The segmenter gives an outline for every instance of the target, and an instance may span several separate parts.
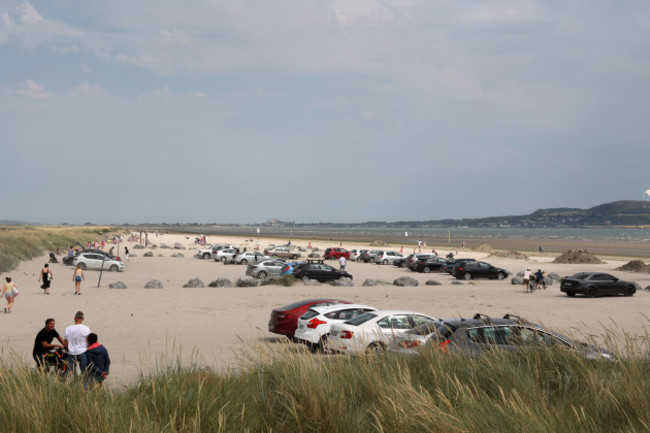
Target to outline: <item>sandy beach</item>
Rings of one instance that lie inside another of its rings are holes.
[[[50,296],[43,295],[38,278],[41,267],[48,261],[46,255],[23,263],[8,275],[12,277],[21,291],[11,314],[3,314],[2,355],[5,359],[13,356],[32,365],[31,353],[35,336],[49,316],[56,319],[56,328],[61,334],[73,321],[74,312],[81,310],[86,314],[86,323],[108,349],[112,360],[111,373],[107,384],[119,387],[134,382],[140,372],[150,371],[162,360],[174,360],[179,355],[185,360],[195,357],[203,364],[218,368],[237,368],[237,354],[244,346],[261,343],[278,346],[284,339],[266,331],[271,309],[307,298],[330,296],[384,308],[413,310],[439,317],[470,316],[478,312],[494,316],[515,313],[565,333],[600,336],[609,328],[634,337],[647,336],[650,291],[639,291],[634,297],[570,298],[561,293],[557,283],[546,290],[529,294],[507,281],[479,280],[452,286],[452,277],[446,274],[420,274],[392,266],[349,262],[347,269],[354,277],[354,287],[335,287],[325,284],[313,287],[300,284],[291,287],[273,286],[214,288],[206,286],[220,276],[234,281],[244,277],[245,266],[224,264],[195,258],[194,236],[171,234],[157,236],[149,233],[149,241],[157,245],[181,243],[186,249],[134,249],[135,242],[125,242],[132,254],[124,272],[105,272],[98,288],[99,271],[87,270],[81,296],[73,296],[72,267],[60,263],[51,265],[54,276]],[[605,257],[605,265],[573,265],[553,264],[551,255],[537,256],[524,260],[490,258],[485,261],[515,273],[528,267],[565,275],[587,270],[601,270],[646,287],[650,285],[650,274],[614,271],[628,259]],[[399,287],[389,284],[363,288],[362,282],[368,278],[389,283],[405,274],[419,281],[418,287]],[[257,239],[238,237],[208,236],[208,243],[229,243],[250,249],[256,247]],[[182,288],[188,281],[195,277],[204,281],[206,288]],[[144,289],[144,284],[155,278],[164,284],[163,289]],[[260,245],[263,250],[269,244],[284,244],[286,239],[262,239]],[[311,243],[322,252],[325,248],[339,244],[320,240]],[[468,251],[460,251],[460,257],[485,258],[487,254]],[[367,243],[344,242],[344,248],[368,247]],[[109,289],[108,284],[123,281],[128,289]],[[440,256],[449,253],[448,248],[435,246]],[[439,281],[441,286],[426,286],[425,282],[431,279]],[[297,240],[292,243],[306,248],[309,241]],[[144,251],[153,251],[154,257],[143,257]],[[170,257],[181,252],[185,257]],[[123,255],[123,245],[118,252]]]

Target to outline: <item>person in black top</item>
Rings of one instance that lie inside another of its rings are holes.
[[[48,353],[50,349],[57,348],[63,349],[63,340],[62,338],[55,329],[55,320],[52,318],[48,318],[45,322],[45,327],[36,335],[33,351],[33,357],[36,362],[38,368],[43,368],[43,356]],[[53,338],[57,338],[61,344],[52,344]]]

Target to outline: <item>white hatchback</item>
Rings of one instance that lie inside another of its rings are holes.
[[[331,326],[327,347],[331,350],[355,355],[367,353],[385,349],[391,337],[421,325],[436,322],[436,318],[420,313],[410,311],[390,310],[379,310],[365,313],[340,324],[335,324]]]
[[[369,311],[376,311],[376,307],[358,304],[336,304],[334,305],[310,307],[298,320],[298,324],[294,336],[301,341],[307,343],[315,350],[323,350],[327,339],[330,333],[330,329],[333,324],[340,323],[354,318]]]
[[[110,259],[104,255],[96,253],[82,253],[75,257],[72,264],[75,266],[79,265],[83,269],[93,269],[100,270],[102,269],[110,271],[125,271],[125,264],[120,261]]]

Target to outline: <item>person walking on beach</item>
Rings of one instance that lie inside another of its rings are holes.
[[[5,277],[6,282],[4,285],[0,294],[0,297],[4,296],[7,301],[7,305],[4,310],[5,313],[11,313],[11,309],[19,292],[16,285],[12,281],[11,277]]]
[[[129,252],[128,247],[125,246],[125,260],[128,261],[129,259]]]
[[[526,268],[528,269],[524,272],[523,279],[524,292],[528,292],[530,288],[531,269],[530,268]]]
[[[41,273],[39,277],[39,283],[42,279],[43,283],[41,287],[44,291],[45,296],[46,295],[50,295],[49,291],[51,283],[51,280],[53,280],[53,275],[51,269],[50,269],[48,264],[46,263],[41,271]]]
[[[82,269],[80,265],[77,265],[72,278],[75,284],[75,295],[81,295],[80,290],[81,292],[81,282],[85,280],[85,276]]]
[[[544,254],[544,250],[542,246],[540,244],[539,248],[539,252],[541,256],[542,255]]]
[[[94,332],[87,335],[87,345],[86,356],[87,364],[86,373],[90,379],[94,380],[96,383],[101,384],[105,380],[109,373],[110,364],[110,360],[107,349],[102,345],[98,343],[98,337]]]
[[[33,357],[36,362],[38,369],[43,369],[44,365],[43,362],[43,358],[51,349],[64,348],[64,341],[55,329],[55,319],[49,317],[45,322],[45,327],[40,331],[38,333],[35,339],[33,351]],[[51,344],[55,337],[62,344]]]
[[[343,271],[345,270],[346,266],[346,260],[345,256],[341,255],[339,259],[340,266],[340,270]]]
[[[69,326],[65,329],[64,336],[64,346],[68,352],[71,363],[72,371],[74,371],[75,366],[78,365],[82,374],[84,373],[87,365],[87,360],[86,355],[87,345],[86,338],[91,332],[88,326],[84,325],[83,322],[85,318],[83,311],[78,311],[74,317],[74,325]]]
[[[546,288],[545,284],[544,283],[544,272],[541,271],[541,269],[537,269],[539,270],[535,273],[535,289],[538,290],[542,288]]]

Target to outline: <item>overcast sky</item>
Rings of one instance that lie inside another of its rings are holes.
[[[3,1],[0,9],[0,218],[48,223],[101,223],[180,222],[257,223],[273,218],[303,222],[345,222],[419,220],[522,214],[549,207],[587,207],[622,199],[638,199],[650,185],[650,3],[646,0],[539,0],[383,0],[188,0],[93,0]]]

